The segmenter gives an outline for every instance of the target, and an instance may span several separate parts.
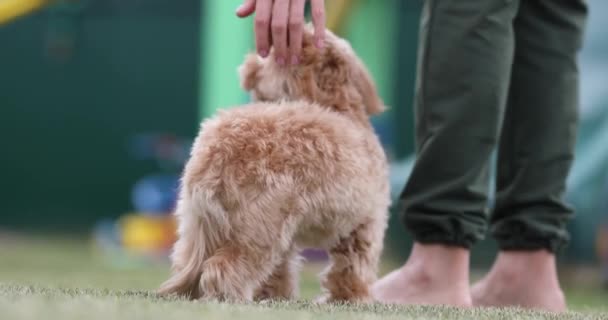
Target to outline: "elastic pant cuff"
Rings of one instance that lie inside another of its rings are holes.
[[[469,250],[473,245],[483,238],[485,231],[484,221],[482,216],[478,219],[463,219],[457,214],[434,214],[415,211],[405,211],[402,218],[403,222],[415,241],[424,244],[438,244],[461,247]]]
[[[414,234],[413,238],[416,242],[424,244],[440,244],[442,245],[459,247],[467,249],[471,249],[475,241],[468,239],[464,237],[459,237],[455,236],[436,233],[423,234],[425,235]]]
[[[520,235],[516,236],[504,237],[496,236],[499,249],[503,251],[532,251],[544,249],[552,253],[557,253],[561,250],[568,244],[568,240],[557,237],[550,238],[550,237],[545,238],[536,236],[524,235]]]

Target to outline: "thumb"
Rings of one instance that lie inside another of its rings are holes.
[[[242,18],[251,15],[255,10],[256,4],[256,0],[245,0],[245,2],[237,8],[236,12],[237,16]]]

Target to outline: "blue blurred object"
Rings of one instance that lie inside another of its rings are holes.
[[[389,155],[393,151],[395,142],[394,135],[394,127],[393,122],[390,118],[384,117],[382,118],[373,118],[372,121],[373,126],[376,133]]]
[[[136,211],[142,214],[155,215],[165,215],[169,213],[174,209],[177,197],[177,191],[179,187],[179,176],[168,174],[158,174],[145,177],[136,183],[132,191],[132,203]]]
[[[192,140],[180,138],[172,134],[154,133],[140,133],[129,138],[127,148],[130,154],[134,159],[142,161],[151,160],[156,161],[159,166],[164,169],[173,171],[177,169],[181,171],[181,168],[188,158],[192,142]]]

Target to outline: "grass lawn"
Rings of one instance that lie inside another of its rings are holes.
[[[347,306],[315,305],[305,300],[295,302],[241,305],[233,305],[218,303],[205,303],[157,298],[152,291],[166,278],[168,270],[167,265],[147,266],[137,266],[118,268],[107,264],[107,260],[93,255],[91,248],[86,241],[9,241],[1,240],[0,245],[0,319],[109,319],[311,319],[514,319],[608,319],[608,294],[599,289],[570,286],[565,289],[573,312],[561,315],[554,315],[515,309],[461,309],[438,307],[404,307],[373,305]],[[307,266],[304,271],[302,282],[302,297],[306,299],[314,297],[319,291],[316,275],[320,266]]]

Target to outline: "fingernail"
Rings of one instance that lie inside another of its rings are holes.
[[[282,57],[277,57],[277,60],[276,60],[279,65],[281,66],[285,65],[285,59]]]
[[[264,49],[263,49],[259,51],[259,55],[264,58],[266,58],[268,54],[268,51]]]
[[[291,63],[292,65],[296,65],[299,64],[299,60],[298,56],[294,55],[293,55],[291,59]]]

